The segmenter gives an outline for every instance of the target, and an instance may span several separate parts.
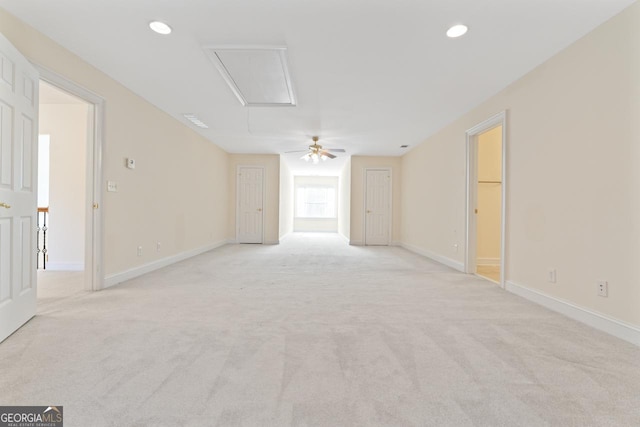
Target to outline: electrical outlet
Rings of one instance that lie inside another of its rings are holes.
[[[116,192],[118,191],[117,182],[113,181],[107,181],[107,191],[110,192]]]
[[[608,297],[608,282],[606,281],[597,281],[597,291],[598,295],[604,297]]]
[[[138,246],[137,249],[137,256],[142,256],[142,251],[143,247],[142,246]]]
[[[549,269],[548,274],[548,282],[552,283],[556,283],[556,270],[554,269]]]
[[[156,251],[159,252],[161,251],[161,244],[162,243],[158,242],[156,244]]]

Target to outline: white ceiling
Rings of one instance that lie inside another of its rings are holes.
[[[631,0],[243,0],[165,0],[0,0],[0,5],[229,152],[238,153],[278,153],[307,147],[312,135],[320,135],[323,146],[348,150],[346,155],[402,155],[401,144],[414,146],[634,2]],[[282,45],[288,47],[288,59],[298,105],[294,107],[242,107],[204,51],[204,45]],[[150,31],[147,23],[159,19],[174,27],[171,36],[160,36]],[[449,26],[462,22],[469,26],[469,33],[460,39],[449,39],[444,35]],[[210,129],[197,129],[182,116],[191,112],[207,124]],[[299,156],[290,156],[295,165]]]

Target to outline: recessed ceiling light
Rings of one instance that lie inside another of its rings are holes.
[[[455,38],[459,37],[463,35],[468,31],[468,27],[462,24],[458,24],[453,26],[447,30],[446,35],[451,38]]]
[[[155,32],[159,34],[166,35],[170,34],[172,32],[172,28],[167,24],[163,22],[159,21],[153,21],[149,23],[149,27]]]

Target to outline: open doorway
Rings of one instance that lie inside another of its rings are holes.
[[[502,126],[498,126],[477,136],[477,164],[478,168],[477,187],[477,204],[476,219],[477,223],[476,256],[476,273],[495,282],[500,283],[501,208],[502,164]]]
[[[90,118],[91,108],[90,103],[44,81],[40,81],[39,94],[38,187],[38,236],[37,259],[39,291],[37,296],[41,299],[59,298],[85,290],[86,247],[87,171],[87,149],[93,129]]]
[[[466,272],[476,274],[503,286],[505,280],[504,276],[505,208],[505,157],[506,113],[501,113],[467,131],[467,247],[465,261]]]
[[[102,160],[104,100],[99,96],[45,68],[35,65],[40,73],[39,120],[39,135],[45,135],[49,145],[48,176],[48,199],[38,200],[38,206],[49,207],[47,215],[53,215],[47,225],[47,269],[44,269],[43,247],[39,248],[38,270],[60,273],[43,277],[39,282],[38,297],[46,295],[45,288],[49,279],[65,285],[54,285],[59,289],[56,298],[81,290],[92,291],[102,289],[104,279],[102,271],[102,217],[101,212],[102,190]],[[61,235],[58,231],[69,230],[69,218],[75,218],[81,227],[73,226],[73,236]],[[57,176],[60,168],[66,166],[72,170],[65,173],[61,182]],[[43,244],[44,235],[41,222],[38,244]],[[43,221],[43,213],[39,212],[39,220]],[[74,183],[66,186],[70,179],[74,179]],[[68,150],[74,151],[66,157]],[[79,194],[71,195],[72,190]],[[67,213],[70,208],[74,213]]]

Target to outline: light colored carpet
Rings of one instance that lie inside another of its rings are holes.
[[[55,304],[61,302],[68,302],[68,298],[81,296],[87,293],[84,289],[84,272],[72,271],[62,271],[38,270],[37,276],[38,290],[37,294],[38,300],[38,308],[42,309],[50,304]]]
[[[640,348],[592,329],[519,298],[478,277],[463,274],[399,248],[377,247],[350,247],[334,234],[295,234],[278,246],[230,245],[98,293],[74,294],[64,302],[42,306],[37,317],[0,345],[0,404],[64,405],[66,426],[543,426],[640,426]]]

